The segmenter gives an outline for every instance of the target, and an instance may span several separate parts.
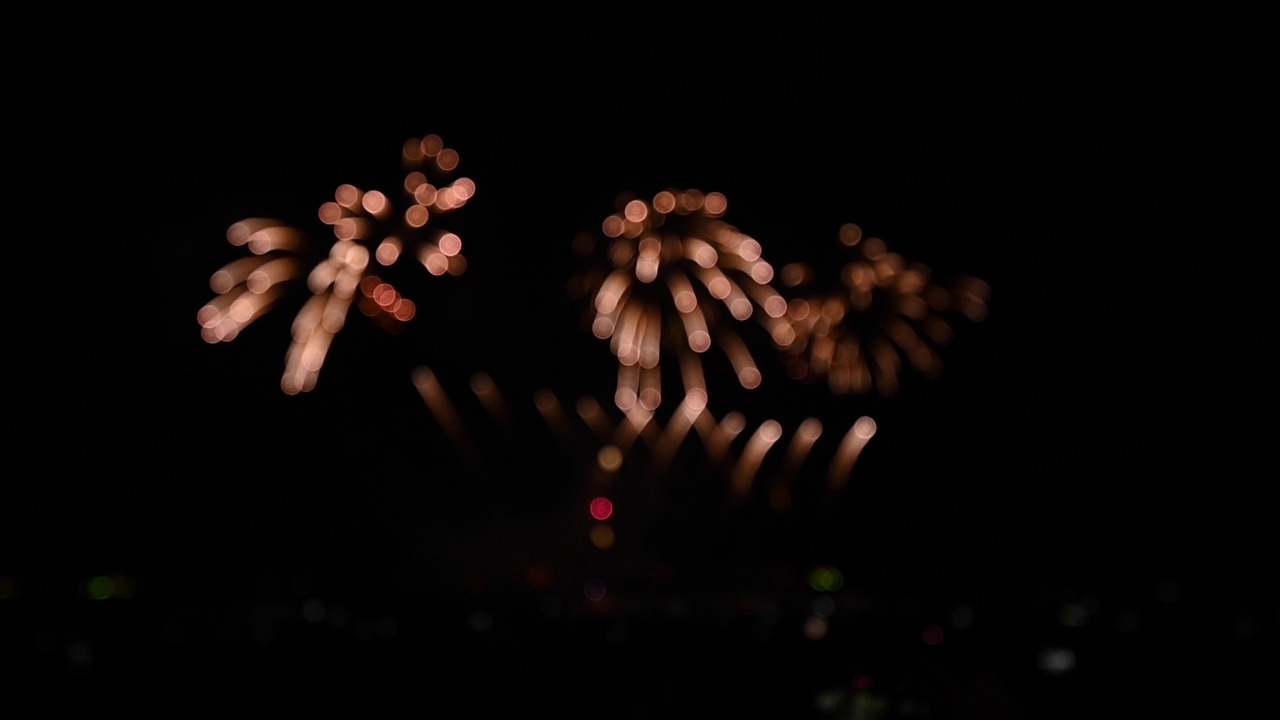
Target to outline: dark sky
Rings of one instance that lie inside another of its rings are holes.
[[[502,683],[559,698],[586,681],[605,712],[635,718],[689,699],[819,716],[817,696],[867,674],[894,703],[889,717],[916,717],[926,696],[936,717],[1076,717],[1097,701],[1130,711],[1192,679],[1228,696],[1276,665],[1259,648],[1275,638],[1276,596],[1263,584],[1266,517],[1244,449],[1263,439],[1260,426],[1235,410],[1234,381],[1251,373],[1264,345],[1243,291],[1256,275],[1232,210],[1258,196],[1219,169],[1234,147],[1231,96],[1218,81],[1237,66],[1143,22],[1100,26],[1063,18],[827,17],[745,18],[693,10],[677,18],[601,19],[578,28],[530,13],[499,30],[478,19],[405,18],[393,34],[369,20],[334,21],[325,33],[229,24],[210,41],[174,33],[85,93],[118,122],[100,136],[96,197],[108,200],[84,241],[111,245],[82,262],[94,275],[80,311],[92,327],[55,366],[47,403],[32,403],[31,459],[15,472],[16,502],[5,502],[0,573],[12,588],[0,606],[10,667],[118,683],[128,667],[163,675],[166,656],[198,669],[295,667],[343,678],[369,666],[407,675],[429,637],[462,668],[432,688],[447,699]],[[880,425],[843,493],[824,505],[802,493],[819,479],[813,467],[793,479],[798,502],[787,515],[731,501],[727,478],[697,468],[618,485],[617,546],[605,553],[589,546],[581,463],[557,447],[531,405],[535,389],[608,401],[615,360],[580,324],[582,306],[567,296],[576,233],[597,228],[620,192],[650,194],[669,186],[725,192],[730,222],[762,242],[767,260],[833,266],[838,226],[853,221],[941,279],[972,274],[992,286],[988,319],[959,322],[936,380],[907,371],[896,397],[838,396],[792,381],[761,344],[762,388],[713,395],[712,410],[792,423],[812,414],[837,433],[865,414]],[[385,187],[398,178],[400,143],[432,132],[458,150],[477,197],[446,221],[464,238],[465,276],[406,280],[421,315],[395,336],[354,314],[334,343],[315,392],[288,398],[278,385],[297,293],[229,344],[204,344],[194,314],[210,296],[209,274],[241,253],[224,240],[227,226],[245,217],[273,216],[319,235],[315,212],[341,182]],[[482,469],[464,463],[409,381],[415,367],[432,366],[464,414]],[[844,572],[840,608],[824,641],[804,640],[809,571],[827,564]],[[125,616],[83,598],[85,579],[118,572],[137,582]],[[511,407],[511,424],[494,429],[467,387],[475,372],[490,373]],[[769,641],[756,639],[743,597],[783,609]],[[390,617],[400,632],[347,648],[359,620]],[[580,588],[604,577],[618,602],[592,611]],[[1077,664],[1060,676],[1036,664],[1051,649],[1071,648]],[[555,584],[540,595],[524,579],[530,565],[550,567]],[[935,623],[951,634],[941,647],[922,645],[919,630]],[[325,623],[299,621],[308,600],[330,609]],[[643,658],[682,657],[660,672]],[[336,606],[358,618],[350,627],[333,619]],[[795,658],[791,669],[767,669],[778,655]],[[547,664],[544,646],[573,658]],[[679,623],[662,609],[694,607]],[[1062,619],[1083,607],[1083,627]]]

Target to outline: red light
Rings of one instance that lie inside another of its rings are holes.
[[[613,509],[613,504],[608,498],[602,497],[597,497],[590,502],[590,512],[593,518],[603,521],[607,519],[612,515]]]
[[[935,646],[942,643],[944,636],[943,630],[939,625],[931,624],[923,629],[922,636],[923,641],[928,645]]]

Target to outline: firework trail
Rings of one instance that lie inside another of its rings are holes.
[[[954,310],[975,323],[985,318],[990,288],[984,281],[963,275],[946,288],[931,283],[929,267],[918,263],[908,264],[902,256],[888,251],[884,241],[875,237],[864,238],[860,226],[846,223],[839,231],[840,240],[856,257],[841,268],[841,288],[829,293],[816,292],[790,300],[786,316],[795,335],[790,342],[780,342],[792,378],[809,381],[824,377],[835,394],[868,393],[874,388],[887,397],[898,391],[903,359],[927,377],[936,377],[942,369],[937,350],[951,341],[954,331],[943,315]],[[802,292],[813,286],[814,270],[797,263],[785,266],[780,274],[783,284]]]
[[[602,222],[604,258],[571,285],[574,295],[590,298],[589,318],[592,334],[608,341],[619,363],[614,403],[625,412],[637,406],[654,412],[662,402],[662,367],[668,357],[675,357],[685,397],[705,406],[707,386],[700,356],[716,344],[730,362],[740,386],[751,390],[761,383],[761,374],[745,342],[721,316],[726,312],[737,322],[755,316],[780,345],[790,342],[793,331],[785,319],[787,303],[772,287],[774,268],[761,257],[761,244],[721,219],[728,206],[724,194],[689,190],[659,192],[650,200],[619,198],[619,210]],[[583,235],[575,246],[582,257],[596,252],[596,238]]]
[[[343,328],[352,304],[392,333],[416,316],[416,305],[391,284],[369,270],[373,261],[387,268],[396,264],[407,252],[432,275],[461,275],[467,267],[458,235],[428,225],[433,218],[461,208],[475,194],[475,183],[465,176],[445,183],[460,161],[456,150],[446,147],[437,135],[405,141],[401,155],[407,172],[401,185],[406,198],[403,211],[397,210],[384,192],[343,184],[335,192],[333,201],[323,203],[318,210],[319,221],[332,228],[333,239],[326,256],[306,272],[301,257],[305,245],[303,233],[274,219],[250,218],[231,225],[226,238],[236,246],[247,246],[253,256],[235,260],[214,273],[209,284],[217,295],[196,314],[206,342],[228,342],[280,300],[290,282],[305,277],[311,295],[294,319],[281,384],[284,393],[295,394],[313,389],[335,335]]]

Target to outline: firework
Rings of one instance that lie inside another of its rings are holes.
[[[904,359],[926,377],[937,377],[942,365],[937,351],[953,338],[953,330],[943,315],[956,311],[975,323],[985,318],[990,287],[980,279],[960,276],[946,288],[932,283],[929,267],[919,263],[908,264],[901,255],[888,251],[883,239],[864,236],[856,224],[846,224],[839,230],[840,241],[856,255],[840,272],[841,288],[831,293],[817,292],[790,300],[786,316],[795,335],[790,341],[777,343],[783,349],[792,378],[809,381],[825,376],[831,390],[838,394],[865,393],[875,389],[887,397],[897,392]],[[814,271],[803,264],[789,264],[780,273],[783,284],[801,291],[813,286]]]
[[[336,189],[333,200],[319,206],[318,219],[333,230],[327,254],[306,273],[300,256],[305,247],[303,233],[276,220],[255,218],[233,224],[226,235],[233,245],[247,245],[255,257],[237,259],[215,272],[209,283],[217,296],[198,311],[203,339],[213,344],[230,340],[279,301],[289,281],[305,278],[311,295],[294,319],[281,387],[288,395],[313,389],[334,337],[342,329],[353,304],[388,331],[396,331],[416,315],[416,305],[389,282],[370,271],[373,262],[390,268],[407,255],[414,258],[432,275],[461,275],[466,268],[461,239],[454,233],[436,229],[432,219],[463,207],[475,192],[475,183],[465,176],[445,183],[460,161],[457,151],[446,147],[437,135],[406,141],[401,154],[407,172],[401,184],[405,198],[403,211],[395,209],[385,193],[344,184]]]
[[[573,285],[575,293],[590,297],[589,321],[593,335],[607,340],[619,363],[614,403],[625,412],[638,405],[648,412],[657,409],[662,399],[662,369],[668,357],[674,357],[685,396],[705,405],[708,390],[700,356],[715,345],[726,355],[741,386],[751,390],[761,383],[761,374],[745,342],[723,317],[724,312],[738,322],[754,317],[781,343],[790,342],[793,331],[785,319],[787,303],[772,287],[774,268],[761,257],[761,244],[721,219],[727,208],[726,197],[719,193],[689,190],[658,192],[651,201],[621,198],[618,211],[603,220],[605,259]],[[587,238],[578,248],[581,255],[595,250],[595,238]]]

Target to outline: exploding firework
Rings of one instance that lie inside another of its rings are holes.
[[[318,210],[319,221],[332,228],[333,239],[326,256],[306,272],[301,256],[306,244],[302,233],[276,220],[255,217],[231,225],[226,236],[233,245],[248,247],[253,256],[235,260],[214,273],[209,284],[217,296],[197,312],[203,338],[210,343],[229,341],[279,301],[290,281],[305,278],[311,295],[294,319],[281,387],[286,394],[312,390],[334,337],[344,326],[352,304],[389,331],[396,331],[416,315],[416,305],[391,284],[370,271],[372,261],[389,268],[408,253],[432,275],[461,275],[466,268],[461,239],[454,233],[436,229],[430,220],[463,207],[475,192],[475,183],[465,176],[445,183],[460,161],[456,150],[446,147],[437,135],[406,141],[401,154],[407,172],[401,185],[406,199],[403,211],[396,210],[385,193],[344,184],[336,189],[333,201],[323,203]]]
[[[791,342],[781,342],[792,378],[809,381],[825,376],[831,390],[837,394],[866,393],[874,388],[887,397],[898,390],[903,358],[927,377],[936,377],[941,371],[938,349],[952,341],[953,331],[943,314],[956,311],[975,323],[985,318],[990,287],[978,278],[958,277],[947,288],[931,283],[929,268],[919,263],[908,264],[902,256],[888,251],[883,239],[863,236],[861,227],[847,223],[839,231],[840,241],[857,255],[840,270],[841,288],[831,293],[816,293],[790,300],[786,316],[795,334]],[[812,286],[815,272],[803,264],[789,264],[780,273],[784,285],[802,291]]]
[[[741,386],[751,390],[761,383],[761,374],[747,344],[723,317],[724,312],[739,322],[755,316],[780,345],[790,341],[793,331],[785,319],[787,303],[771,286],[775,271],[761,256],[761,244],[721,219],[727,208],[726,197],[719,193],[689,190],[659,192],[651,200],[620,198],[618,211],[603,220],[604,259],[572,285],[575,294],[590,298],[589,318],[592,334],[608,341],[619,363],[614,403],[625,412],[638,405],[648,412],[658,408],[662,399],[662,368],[667,357],[675,357],[685,397],[705,406],[707,386],[700,356],[715,345],[726,355]],[[596,249],[595,237],[582,236],[577,248],[580,255],[590,255]]]

